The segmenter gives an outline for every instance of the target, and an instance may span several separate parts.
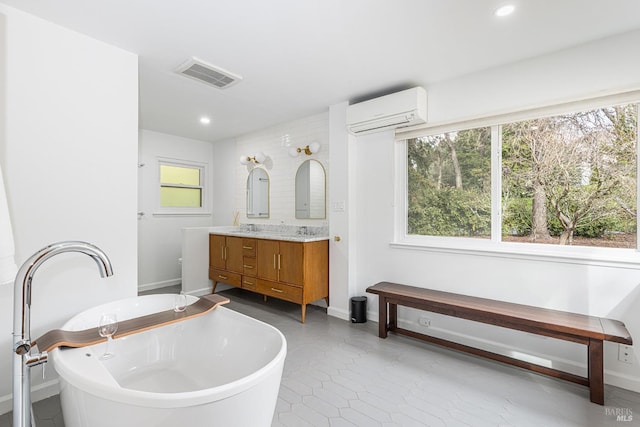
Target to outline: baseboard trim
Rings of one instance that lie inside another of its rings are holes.
[[[152,290],[165,287],[178,285],[182,282],[180,278],[176,278],[178,279],[174,279],[158,282],[149,283],[145,284],[138,285],[138,291],[141,292]]]
[[[342,309],[337,308],[330,306],[327,309],[327,314],[333,317],[339,318],[340,319],[349,321],[350,319],[349,311]]]
[[[55,395],[59,394],[59,381],[56,377],[56,379],[48,381],[44,383],[33,386],[32,385],[31,394],[32,403],[48,398]],[[12,411],[13,399],[12,393],[4,396],[0,397],[0,415],[5,414]]]
[[[11,411],[12,409],[12,394],[6,394],[8,395],[1,396],[0,399],[0,415],[5,414]]]
[[[621,373],[605,369],[605,384],[609,384],[620,388],[640,393],[640,380],[634,377]]]
[[[195,290],[191,290],[185,293],[189,294],[187,295],[199,296],[211,294],[212,288],[211,290],[211,286],[207,286]],[[231,286],[220,284],[219,284],[216,289],[216,294],[218,291],[225,290],[231,288]]]

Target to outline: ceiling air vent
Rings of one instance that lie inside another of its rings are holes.
[[[221,68],[212,65],[195,58],[191,58],[175,70],[178,73],[182,75],[220,89],[225,89],[233,85],[242,80],[242,77],[229,72]]]

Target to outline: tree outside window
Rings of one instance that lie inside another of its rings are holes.
[[[484,238],[491,238],[491,128],[483,128],[451,132],[408,140],[408,198],[409,202],[408,219],[408,234]]]

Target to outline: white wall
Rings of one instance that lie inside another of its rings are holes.
[[[329,186],[332,194],[327,205],[330,211],[329,233],[330,237],[329,282],[329,301],[328,314],[345,319],[349,319],[349,298],[357,295],[356,230],[358,209],[355,202],[356,198],[356,174],[357,170],[356,145],[356,138],[348,133],[346,129],[346,114],[348,103],[344,102],[330,107],[329,112],[329,130],[331,145],[330,159],[332,168],[329,178]]]
[[[95,244],[105,251],[112,261],[115,276],[102,280],[93,261],[81,254],[63,254],[45,263],[35,275],[32,305],[32,339],[54,328],[84,309],[104,302],[135,295],[137,278],[136,205],[136,183],[138,89],[137,56],[0,4],[0,12],[6,25],[2,39],[4,45],[0,83],[6,96],[0,98],[3,128],[0,137],[0,153],[16,246],[16,260],[19,266],[34,252],[53,242],[64,240],[84,240]],[[0,284],[0,388],[0,414],[11,409],[11,365],[13,298],[13,284]],[[58,391],[54,371],[49,367],[44,385],[38,374],[34,375],[34,400]]]
[[[236,151],[236,145],[234,139],[213,143],[212,188],[212,226],[219,226],[232,225],[234,221],[235,205],[236,173],[238,158]],[[209,255],[209,227],[197,227],[193,228],[182,228],[182,288],[184,292],[193,295],[203,295],[211,292],[212,282],[208,277]],[[227,285],[220,285],[220,289]]]
[[[139,169],[139,179],[140,193],[138,211],[146,214],[138,221],[139,271],[139,289],[144,290],[182,283],[184,292],[196,295],[205,294],[211,292],[211,282],[208,278],[208,228],[212,226],[229,225],[233,223],[236,171],[236,141],[230,140],[213,143],[179,137],[147,130],[140,130],[140,153],[139,162],[146,164]],[[206,181],[207,214],[200,216],[154,216],[158,203],[158,170],[157,163],[159,157],[198,162],[207,164]],[[182,257],[182,265],[177,261]]]
[[[323,113],[296,120],[267,129],[236,138],[236,156],[233,160],[236,172],[235,203],[235,210],[239,212],[239,223],[277,224],[322,226],[326,224],[326,220],[300,219],[295,219],[295,178],[298,167],[307,159],[312,158],[319,161],[324,167],[328,183],[329,165],[329,146],[328,113]],[[261,151],[270,157],[265,164],[270,181],[270,219],[246,218],[246,186],[249,169],[238,162],[242,155],[252,156]],[[288,153],[290,146],[301,148],[313,142],[320,142],[320,151],[316,154],[309,156],[302,153],[296,158],[290,157]],[[330,200],[327,190],[326,200]]]
[[[237,198],[235,193],[237,186],[237,171],[239,164],[235,140],[227,140],[213,143],[213,154],[214,158],[212,175],[213,183],[213,199],[212,207],[213,221],[212,226],[218,226],[233,225],[235,212],[236,212],[235,201]]]
[[[181,266],[179,260],[182,256],[182,229],[188,227],[206,227],[212,225],[213,188],[213,159],[214,147],[212,143],[179,137],[147,130],[140,130],[139,162],[145,166],[139,167],[139,199],[138,212],[145,212],[138,221],[138,285],[140,290],[147,290],[181,283]],[[197,215],[161,215],[159,209],[159,159],[179,161],[195,162],[204,166],[206,187],[204,197],[205,212]]]
[[[570,49],[488,70],[441,83],[428,87],[428,120],[431,124],[449,122],[469,118],[486,116],[589,98],[638,88],[638,78],[634,71],[638,68],[639,57],[631,53],[636,50],[640,32],[636,31],[619,36],[605,39]]]
[[[621,319],[636,339],[640,339],[640,269],[633,269],[481,256],[390,248],[394,235],[394,145],[392,133],[381,133],[359,137],[354,144],[357,193],[349,198],[348,206],[354,206],[358,215],[355,234],[355,256],[349,259],[349,268],[356,268],[355,283],[349,284],[350,294],[364,295],[367,287],[380,281],[389,281],[549,308]],[[585,98],[632,88],[640,88],[640,57],[632,53],[640,43],[640,31],[577,48],[487,71],[429,87],[429,118],[437,122],[446,122],[573,99]],[[431,333],[501,352],[514,350],[548,359],[556,366],[585,374],[586,351],[583,346],[535,336],[403,308],[398,315],[413,328],[421,328],[416,324],[419,315],[432,318]],[[605,382],[640,391],[640,359],[637,352],[632,366],[617,361],[617,344],[607,343],[605,349]],[[333,282],[330,313],[337,315],[348,312],[347,299],[335,300]],[[368,294],[370,319],[377,320],[377,297]]]

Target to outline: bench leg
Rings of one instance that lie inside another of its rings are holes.
[[[389,318],[388,327],[387,329],[392,331],[396,329],[398,325],[397,322],[397,304],[389,303]]]
[[[588,369],[590,393],[590,401],[604,406],[604,385],[603,362],[603,340],[590,339],[588,346]]]
[[[386,300],[383,296],[379,296],[379,338],[387,338],[387,304]]]

